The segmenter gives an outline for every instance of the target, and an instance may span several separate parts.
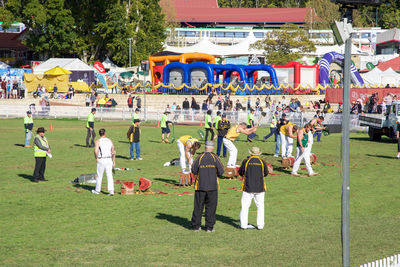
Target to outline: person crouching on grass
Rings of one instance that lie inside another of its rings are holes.
[[[194,231],[201,231],[201,221],[204,207],[205,205],[205,224],[207,232],[214,232],[214,227],[216,220],[216,211],[218,199],[218,176],[222,176],[224,172],[224,168],[218,156],[212,152],[214,148],[214,141],[205,141],[205,152],[200,154],[194,161],[191,171],[196,177],[194,185],[195,189],[194,204],[194,208],[191,223]]]
[[[261,152],[260,148],[256,147],[252,147],[250,151],[249,149],[250,156],[242,162],[241,166],[238,172],[243,177],[241,206],[242,206],[240,213],[240,226],[243,230],[248,228],[248,216],[249,208],[253,199],[257,208],[257,229],[261,231],[264,227],[264,198],[266,189],[266,185],[264,179],[268,174],[268,170],[266,162],[260,158]]]
[[[300,166],[301,161],[304,159],[304,160],[308,173],[309,176],[318,175],[312,169],[310,162],[310,149],[309,142],[310,137],[309,132],[310,132],[312,127],[311,124],[306,124],[304,128],[298,130],[297,135],[297,152],[296,159],[294,163],[291,175],[296,176],[300,176],[297,172]]]
[[[183,174],[189,174],[192,166],[193,160],[193,156],[194,156],[196,152],[201,146],[200,142],[195,138],[189,135],[184,135],[186,136],[183,136],[178,139],[177,144],[180,154],[180,164],[182,171]],[[188,163],[189,167],[190,168],[186,169],[186,162]]]
[[[133,125],[131,125],[127,133],[127,136],[129,140],[130,144],[130,160],[142,160],[142,158],[140,156],[140,136],[141,132],[139,127],[140,121],[139,119],[135,119]],[[136,148],[136,159],[134,156],[134,151]]]

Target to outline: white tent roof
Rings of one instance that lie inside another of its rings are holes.
[[[94,71],[94,68],[93,68],[86,64],[84,62],[77,58],[50,58],[33,69],[33,73],[36,74],[44,74],[46,71],[58,66],[67,70],[72,71]]]
[[[3,62],[0,62],[0,69],[6,69],[11,67],[7,64]]]
[[[104,68],[109,69],[119,68],[118,67],[118,66],[112,62],[109,58],[108,56],[102,63],[104,67]]]
[[[384,85],[384,86],[388,84],[391,85],[396,85],[400,84],[400,75],[391,68],[387,69],[386,71],[382,71],[378,68],[374,68],[374,69],[364,74],[361,74],[362,78],[363,78],[365,83],[367,84],[374,85]]]
[[[316,45],[316,49],[314,52],[306,53],[304,54],[309,55],[314,55],[320,57],[321,57],[327,53],[332,52],[336,52],[342,54],[344,54],[345,50],[345,46],[343,45],[339,46],[339,45],[328,46],[324,46]],[[351,48],[352,54],[353,55],[368,55],[368,53],[360,50],[356,46],[352,45],[352,50]]]
[[[252,32],[251,32],[248,37],[241,42],[237,44],[229,46],[223,46],[214,44],[210,40],[206,39],[201,39],[200,42],[192,46],[184,47],[179,47],[167,46],[164,50],[172,52],[181,53],[196,53],[194,52],[210,54],[216,56],[227,56],[244,55],[259,54],[259,55],[263,54],[263,50],[250,49],[250,45],[256,42],[257,40]]]

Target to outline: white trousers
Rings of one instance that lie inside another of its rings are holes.
[[[229,153],[229,159],[228,157],[227,167],[230,168],[236,168],[237,155],[238,151],[236,147],[235,146],[232,141],[226,138],[223,138],[223,143],[224,145],[227,149]]]
[[[293,138],[290,137],[285,135],[281,132],[280,134],[281,140],[281,148],[282,158],[291,156],[292,155],[293,147]]]
[[[177,140],[177,144],[180,154],[180,166],[183,172],[184,170],[185,172],[187,163],[188,163],[188,171],[191,172],[191,166],[192,162],[188,162],[186,158],[185,151],[185,147],[183,143],[179,140]],[[190,150],[189,153],[188,151],[189,155],[190,155]]]
[[[308,143],[307,147],[309,148],[309,153],[311,154],[313,142],[313,132],[310,130],[308,133]]]
[[[310,162],[310,151],[309,147],[305,148],[304,152],[302,152],[300,147],[297,147],[297,154],[296,159],[293,166],[292,173],[297,173],[298,170],[300,166],[302,160],[304,159],[305,164],[309,175],[313,174],[313,171]]]
[[[263,229],[264,227],[264,202],[265,192],[255,193],[250,193],[243,191],[241,201],[240,222],[242,228],[246,229],[248,224],[248,216],[249,208],[253,199],[255,204],[257,208],[257,228],[259,229]]]
[[[113,194],[114,192],[114,183],[112,174],[113,162],[111,158],[106,158],[104,159],[98,159],[97,164],[97,172],[96,189],[94,189],[98,192],[101,192],[103,174],[105,170],[106,173],[107,179],[107,184],[108,192]]]

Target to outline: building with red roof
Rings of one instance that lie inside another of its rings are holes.
[[[395,71],[400,73],[400,57],[396,57],[392,59],[384,62],[379,63],[376,67],[383,71],[387,70],[387,69],[391,68]]]
[[[28,51],[28,47],[23,44],[19,37],[23,33],[18,33],[0,32],[0,61],[7,63],[15,63],[15,61],[24,61],[27,59],[28,55],[27,54],[31,53]]]
[[[217,0],[170,0],[166,0],[161,5],[167,15],[167,20],[178,22],[185,27],[218,27],[241,26],[250,27],[273,28],[277,28],[286,23],[291,23],[303,26],[306,22],[307,18],[311,17],[311,13],[316,18],[315,12],[310,8],[219,8]]]

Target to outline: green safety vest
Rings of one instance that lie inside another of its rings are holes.
[[[33,124],[33,118],[28,116],[25,116],[24,119],[24,124]],[[26,132],[30,131],[27,129],[26,129],[25,128]]]
[[[207,114],[205,117],[205,127],[206,129],[210,128],[209,123],[211,123],[212,122],[211,115]]]
[[[247,125],[250,126],[251,126],[251,120],[252,120],[254,124],[254,115],[251,113],[248,114],[248,118]]]
[[[165,114],[163,114],[161,120],[161,126],[160,124],[161,128],[167,128],[167,123],[166,123],[168,119],[167,115]]]
[[[39,149],[39,148],[35,143],[34,148],[34,157],[46,157],[46,151]],[[37,137],[40,141],[42,145],[43,146],[48,148],[48,143],[46,137],[41,138],[39,135],[36,135],[35,139]]]
[[[134,124],[134,120],[137,119],[139,119],[139,113],[138,115],[135,111],[133,114],[132,120],[132,124]]]
[[[277,119],[275,115],[273,115],[272,118],[272,120],[270,124],[270,128],[276,128],[277,124]]]
[[[218,123],[221,119],[221,117],[220,116],[216,116],[214,119],[213,124],[214,122],[214,127],[217,128],[218,128]]]
[[[89,128],[91,128],[89,126],[89,122],[94,122],[95,120],[95,119],[94,115],[91,111],[88,115],[86,127]]]

